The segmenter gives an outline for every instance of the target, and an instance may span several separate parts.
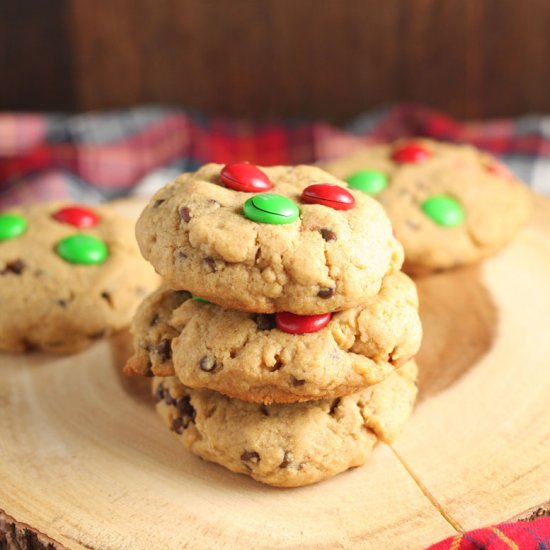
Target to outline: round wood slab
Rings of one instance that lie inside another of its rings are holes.
[[[254,549],[419,548],[461,531],[511,518],[550,499],[550,424],[548,410],[550,386],[550,204],[538,198],[535,219],[504,252],[478,267],[418,279],[425,338],[418,360],[421,370],[419,403],[400,440],[392,447],[380,445],[367,465],[313,486],[297,489],[273,489],[192,456],[183,449],[154,413],[146,380],[124,378],[120,372],[132,344],[126,332],[74,356],[0,354],[0,542],[18,548],[132,549]]]

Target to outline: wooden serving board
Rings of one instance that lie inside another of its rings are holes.
[[[122,549],[253,549],[421,548],[447,536],[490,523],[506,520],[537,507],[544,510],[550,495],[550,204],[538,197],[535,219],[503,253],[477,267],[418,279],[425,338],[418,360],[422,370],[418,406],[397,445],[378,447],[368,465],[314,486],[297,489],[272,489],[189,455],[156,417],[145,380],[126,379],[119,373],[131,346],[127,333],[100,343],[76,356],[0,355],[0,532],[0,543],[18,540],[21,548]]]

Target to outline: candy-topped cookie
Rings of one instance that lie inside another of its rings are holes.
[[[194,173],[184,174],[160,190],[152,199],[138,220],[136,234],[143,255],[172,288],[187,290],[224,307],[259,313],[286,311],[297,314],[316,314],[345,309],[360,304],[379,291],[383,277],[400,269],[403,259],[402,247],[393,236],[390,222],[379,203],[360,192],[345,189],[346,184],[318,168],[307,166],[261,168],[245,163],[228,165],[208,164]]]
[[[190,294],[165,288],[157,290],[141,305],[134,319],[135,355],[129,360],[125,371],[129,374],[167,376],[176,375],[183,384],[189,387],[211,389],[241,400],[256,402],[292,402],[336,397],[354,392],[381,381],[417,353],[421,339],[421,329],[415,285],[405,274],[399,272],[384,279],[380,292],[361,306],[334,313],[299,316],[291,313],[257,314],[228,309],[191,298]]]
[[[136,308],[146,294],[155,289],[159,278],[141,257],[133,233],[133,223],[106,207],[66,205],[54,203],[44,203],[22,207],[6,212],[0,212],[0,350],[18,352],[34,349],[65,353],[78,351],[96,339],[128,325]]]
[[[314,483],[366,462],[378,441],[393,442],[411,413],[417,392],[416,383],[417,368],[414,362],[410,362],[391,374],[386,380],[363,391],[341,398],[322,400],[305,403],[262,405],[231,399],[212,391],[187,389],[176,377],[154,378],[153,390],[157,411],[166,424],[186,448],[203,459],[217,463],[235,472],[247,475],[258,481],[276,486],[293,487]]]
[[[529,215],[529,193],[508,169],[491,156],[468,145],[456,145],[424,139],[407,139],[388,145],[378,145],[362,149],[353,155],[324,164],[324,168],[347,182],[349,188],[374,197],[382,203],[405,250],[405,270],[412,273],[430,272],[476,262],[493,253],[510,241]]]

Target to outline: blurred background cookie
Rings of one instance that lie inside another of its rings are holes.
[[[105,207],[78,206],[55,203],[41,203],[0,213],[0,350],[20,352],[35,349],[64,353],[75,352],[88,346],[92,341],[128,326],[138,303],[158,284],[158,277],[141,257],[133,233],[133,222]]]
[[[384,207],[405,250],[405,271],[412,273],[429,272],[477,262],[495,252],[508,243],[527,219],[529,211],[529,194],[510,171],[488,154],[480,152],[472,146],[451,144],[424,139],[406,139],[387,145],[377,145],[364,148],[348,156],[324,164],[325,169],[347,181],[349,187],[375,197]]]

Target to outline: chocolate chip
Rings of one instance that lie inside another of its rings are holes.
[[[215,259],[210,256],[208,256],[204,258],[204,262],[208,265],[212,272],[216,272],[217,270],[216,262]]]
[[[264,314],[258,314],[255,316],[255,320],[258,330],[265,331],[274,329],[276,326],[275,319],[274,315]]]
[[[184,428],[187,428],[190,422],[194,422],[196,416],[196,412],[194,408],[190,402],[190,397],[186,395],[178,400],[175,405],[176,408],[180,414],[184,421]]]
[[[165,199],[157,199],[153,205],[153,208],[158,208],[161,204],[165,202]]]
[[[182,220],[187,223],[191,220],[192,216],[190,209],[186,206],[179,208],[179,213]]]
[[[153,366],[151,362],[152,361],[148,361],[146,365],[146,369],[144,375],[145,377],[149,377],[150,378],[154,376],[153,370]]]
[[[259,463],[261,459],[259,454],[255,451],[246,451],[241,454],[241,460],[246,463],[250,463],[256,465]],[[248,467],[249,467],[248,464],[244,464]]]
[[[322,288],[317,294],[317,296],[323,299],[327,299],[333,296],[335,292],[335,288]]]
[[[159,321],[160,317],[158,313],[155,313],[150,322],[150,326],[152,327],[157,325]]]
[[[291,378],[291,382],[294,387],[296,387],[304,385],[306,382],[306,380],[302,379],[298,379],[293,376]]]
[[[23,272],[25,268],[25,264],[20,258],[11,262],[7,263],[5,269],[0,272],[1,275],[14,274],[19,275]]]
[[[176,404],[176,400],[172,397],[168,390],[166,389],[164,392],[164,402],[168,405],[174,405]]]
[[[28,352],[37,350],[38,348],[37,344],[31,341],[26,338],[23,338],[22,343],[26,351]]]
[[[177,433],[182,434],[184,430],[188,428],[190,423],[194,422],[196,416],[196,412],[190,401],[190,397],[186,395],[182,397],[177,401],[173,398],[171,396],[168,391],[162,388],[162,384],[160,385],[155,393],[155,398],[157,402],[164,400],[166,404],[174,406],[180,415],[172,421],[171,429]]]
[[[284,454],[283,459],[279,466],[279,468],[283,469],[288,467],[288,466],[291,462],[293,458],[292,453],[288,451],[285,451]]]
[[[105,291],[103,291],[100,296],[101,296],[101,298],[105,300],[112,309],[114,304],[113,304],[111,295],[109,292]]]
[[[326,228],[322,228],[321,231],[322,238],[326,241],[333,241],[337,240],[337,237],[335,233],[331,230]]]
[[[341,400],[340,398],[337,398],[332,401],[329,412],[330,415],[333,416],[335,411],[337,408]]]
[[[154,347],[154,351],[159,355],[161,362],[165,362],[171,358],[172,356],[171,342],[167,339],[162,339],[159,344]]]
[[[274,372],[280,370],[284,365],[279,355],[275,355],[274,360],[275,358],[275,362],[273,366],[272,367],[268,367],[268,369],[270,372]]]
[[[164,398],[164,384],[161,382],[157,387],[154,394],[154,399],[156,403],[161,402]]]
[[[173,419],[171,427],[171,430],[181,435],[185,429],[184,422],[183,418],[178,417],[178,418]]]
[[[210,373],[214,372],[217,366],[217,364],[214,358],[206,356],[204,356],[200,359],[199,363],[199,367],[202,371]]]
[[[261,404],[259,408],[260,412],[265,416],[269,416],[269,412],[266,405],[265,404]]]

